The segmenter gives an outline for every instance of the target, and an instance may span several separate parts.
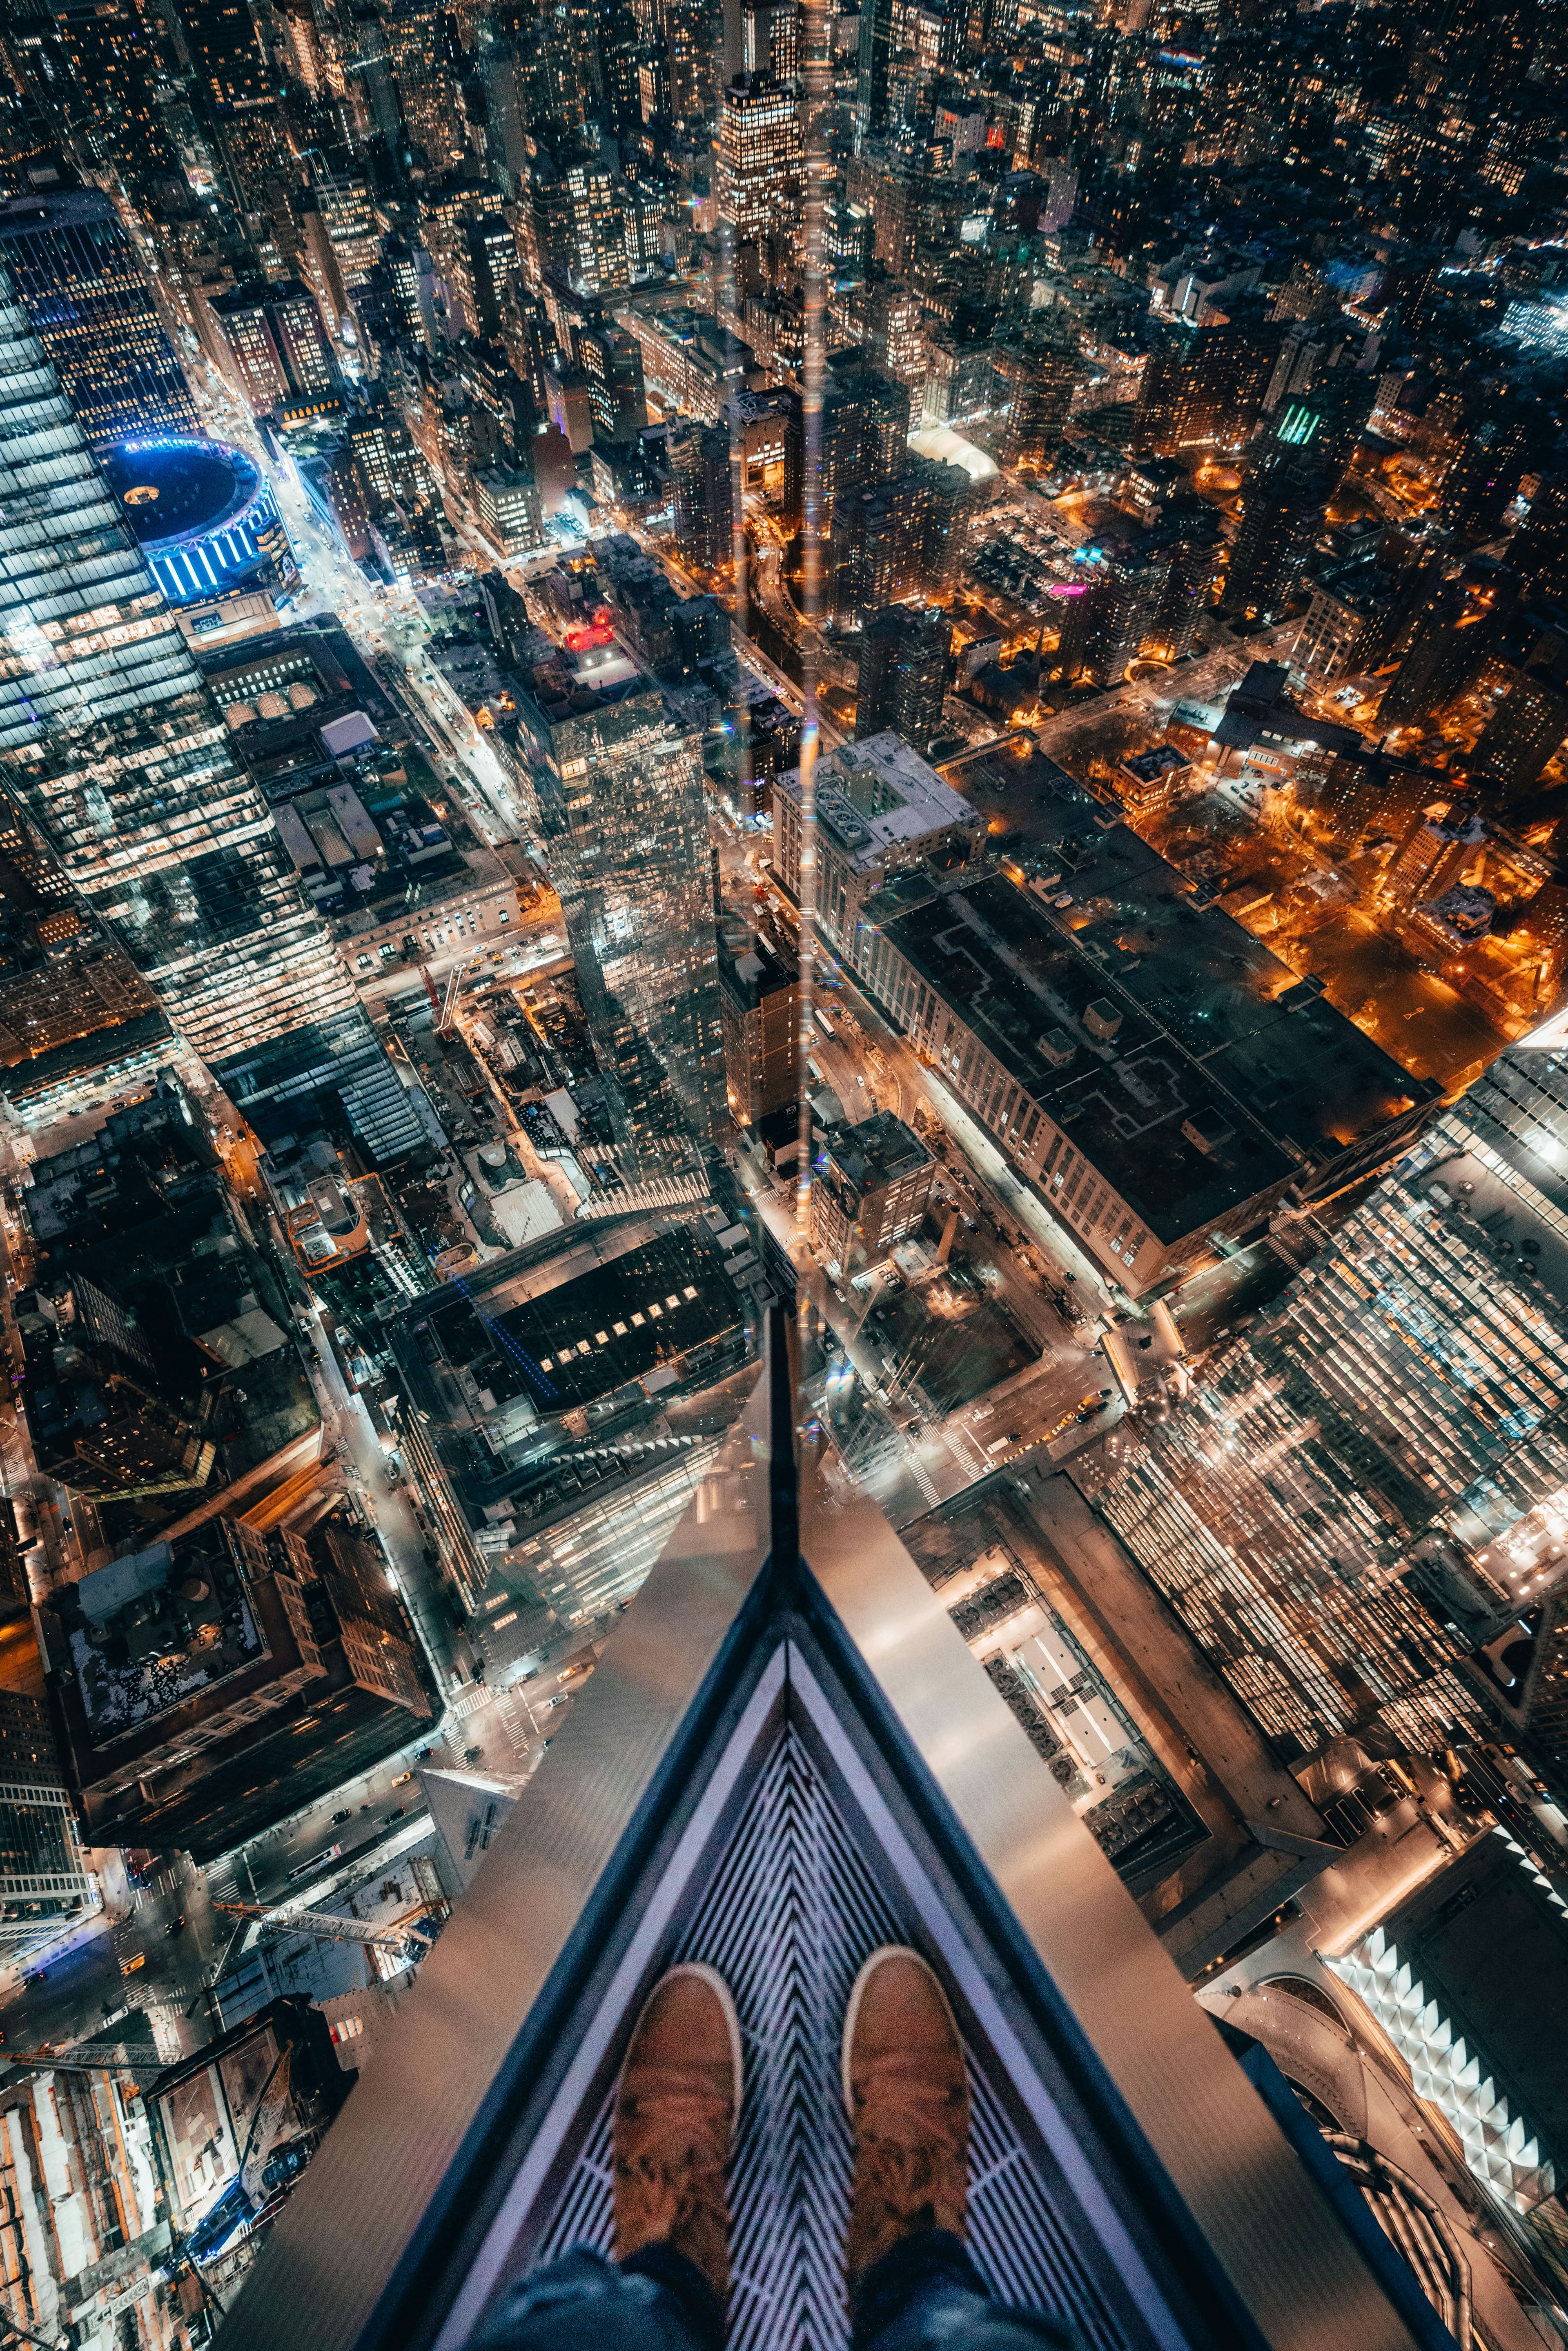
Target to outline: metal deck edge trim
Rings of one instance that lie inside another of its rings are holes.
[[[423,1966],[395,2036],[376,2053],[247,2278],[225,2325],[226,2351],[298,2351],[298,2311],[311,2310],[312,2351],[356,2351],[361,2345],[428,2337],[419,2314],[470,2213],[456,2205],[488,2146],[507,2136],[522,2091],[521,2070],[544,2071],[543,2057],[525,2045],[575,1963],[591,1964],[580,1945],[626,1867],[646,1857],[635,1830],[650,1793],[706,1728],[694,1720],[723,1655],[744,1637],[743,1616],[768,1556],[772,1371],[766,1366],[758,1386],[530,1786],[493,1842],[488,1859]]]
[[[738,1721],[729,1735],[722,1761],[657,1878],[653,1894],[638,1913],[636,1926],[602,1994],[595,2002],[588,2029],[576,2049],[484,2234],[434,2343],[434,2351],[458,2351],[507,2265],[512,2248],[557,2159],[557,2151],[577,2116],[632,2002],[681,1897],[718,1832],[725,1801],[738,1783],[782,1696],[787,1676],[787,1645],[781,1642],[768,1661]]]

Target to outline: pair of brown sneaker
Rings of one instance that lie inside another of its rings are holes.
[[[866,1960],[852,1991],[842,2034],[842,2089],[855,2140],[845,2268],[851,2288],[904,2236],[921,2229],[963,2233],[967,2202],[969,2097],[962,2046],[945,1992],[926,1963],[907,1948],[886,1947]],[[653,2244],[665,2244],[695,2264],[724,2304],[729,2290],[729,2215],[725,2178],[744,2092],[740,2030],[729,1988],[712,1968],[692,1962],[674,1969],[657,1984],[638,2022],[622,2075],[613,2125],[615,2255],[622,2262]]]

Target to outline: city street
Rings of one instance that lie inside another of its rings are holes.
[[[313,508],[290,468],[272,461],[253,425],[210,369],[193,372],[198,398],[209,409],[214,432],[251,455],[271,481],[305,583],[295,608],[300,620],[329,613],[346,629],[367,661],[389,656],[408,671],[405,706],[419,723],[444,770],[458,760],[483,797],[487,822],[478,827],[488,843],[521,836],[525,815],[498,760],[463,705],[424,658],[430,626],[412,589],[375,590]]]

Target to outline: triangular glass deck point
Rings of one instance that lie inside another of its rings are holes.
[[[748,2085],[731,2179],[734,2351],[838,2351],[849,2340],[841,2259],[852,2155],[839,2085],[839,2042],[848,1989],[867,1953],[887,1940],[915,1943],[943,1976],[968,2044],[974,2094],[971,2251],[1000,2299],[1071,2317],[1095,2351],[1291,2346],[1291,2351],[1399,2351],[1449,2339],[1406,2325],[1315,2177],[1229,2053],[886,1521],[863,1497],[831,1498],[795,1461],[792,1392],[781,1325],[758,1391],[430,1959],[402,2022],[357,2087],[225,2325],[227,2351],[457,2351],[508,2281],[572,2244],[610,2245],[610,2120],[616,2074],[642,1998],[675,1958],[705,1959],[728,1979],[743,2025]]]

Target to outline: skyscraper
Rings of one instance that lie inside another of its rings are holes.
[[[1035,323],[996,347],[993,359],[1009,413],[1001,453],[1007,465],[1049,466],[1059,451],[1074,390],[1083,375],[1083,363],[1070,338]]]
[[[58,376],[89,444],[99,454],[129,437],[194,432],[197,421],[194,406],[133,248],[109,198],[95,191],[74,190],[0,204],[0,258]]]
[[[447,61],[443,16],[432,0],[394,0],[386,16],[388,47],[410,140],[423,148],[433,168],[438,172],[461,160],[466,150],[465,124],[457,81]]]
[[[196,68],[201,94],[209,106],[220,113],[264,102],[274,94],[272,81],[246,0],[183,0],[180,14],[189,51]]]
[[[330,396],[340,385],[338,368],[312,293],[298,279],[251,280],[214,298],[210,307],[231,356],[227,371],[258,415],[287,401]]]
[[[0,1951],[7,1964],[16,1965],[32,1949],[59,1935],[65,1926],[86,1914],[93,1903],[93,1889],[78,1840],[69,1798],[44,1708],[38,1699],[16,1689],[0,1690]]]
[[[855,117],[858,145],[863,142],[867,133],[881,133],[888,128],[890,71],[895,38],[894,0],[872,0],[860,13]]]
[[[1378,716],[1384,728],[1419,724],[1469,684],[1485,643],[1479,631],[1467,625],[1466,599],[1459,589],[1439,580],[1410,615],[1398,667],[1384,692]]]
[[[1499,398],[1494,410],[1477,423],[1467,445],[1444,479],[1440,511],[1445,527],[1469,539],[1480,539],[1498,530],[1531,463],[1550,438],[1550,423],[1539,404],[1516,396]]]
[[[128,531],[23,309],[0,277],[0,617],[11,652],[0,688],[0,782],[47,843],[95,921],[121,943],[180,1032],[247,1113],[260,1120],[280,1101],[292,1112],[333,1095],[372,1158],[395,1158],[418,1144],[421,1129],[319,923],[301,893],[259,792],[235,764],[219,711]]]
[[[733,562],[733,486],[729,434],[724,428],[693,423],[670,446],[670,461],[674,488],[674,542],[682,556],[711,572]]]
[[[908,464],[909,392],[903,381],[854,363],[853,353],[834,353],[824,375],[821,439],[820,520],[824,541],[830,537],[839,503],[855,490],[898,476]],[[791,518],[804,512],[804,436],[799,430],[785,441],[784,506]]]
[[[1568,695],[1562,683],[1542,673],[1531,670],[1518,673],[1475,745],[1473,771],[1477,779],[1498,789],[1505,800],[1525,797],[1535,786],[1547,764],[1568,737]]]
[[[863,624],[857,682],[855,738],[862,741],[891,728],[925,756],[940,730],[950,664],[952,628],[946,612],[940,608],[896,603],[868,615]]]
[[[1281,610],[1291,593],[1322,518],[1331,483],[1324,470],[1277,443],[1265,448],[1248,475],[1242,489],[1240,517],[1226,579],[1225,601],[1228,610],[1270,617]]]
[[[1065,678],[1090,675],[1102,684],[1119,678],[1156,630],[1168,591],[1173,558],[1169,548],[1145,548],[1136,542],[1109,549],[1092,571],[1084,593],[1068,603],[1059,646],[1059,664]]]
[[[605,320],[576,328],[572,338],[579,365],[589,380],[596,441],[632,442],[648,422],[642,349],[636,339]]]
[[[837,497],[826,561],[826,601],[835,622],[851,626],[868,610],[908,598],[925,589],[931,580],[927,549],[932,521],[932,501],[928,485],[914,470],[894,479]]]
[[[1168,328],[1145,364],[1132,434],[1133,445],[1171,454],[1213,442],[1238,444],[1245,440],[1258,419],[1283,336],[1283,327],[1262,319],[1238,318],[1222,324]]]
[[[715,881],[698,748],[652,686],[628,699],[553,723],[549,731],[559,778],[547,769],[539,777],[540,820],[593,1047],[605,1082],[615,1137],[642,1170],[677,1159],[722,1133],[726,1083],[717,996]]]
[[[723,66],[723,31],[721,12],[715,0],[665,0],[661,14],[669,78],[670,117],[677,128],[689,134],[699,134],[710,125],[716,114]]]
[[[531,240],[532,277],[536,292],[547,272],[565,277],[578,293],[609,293],[631,283],[621,179],[604,161],[568,140],[552,144],[542,137],[537,142],[531,168],[531,193],[528,233]]]
[[[295,177],[276,82],[247,0],[181,0],[180,16],[195,73],[193,97],[218,142],[235,198],[242,212],[263,210],[269,179],[275,177],[282,187]]]
[[[800,1090],[800,998],[798,969],[758,937],[751,937],[739,952],[727,948],[718,957],[719,996],[727,1084],[731,1113],[738,1123],[752,1127],[773,1113],[789,1108],[798,1101]]]
[[[1517,572],[1525,594],[1560,604],[1568,597],[1568,475],[1554,474],[1544,476],[1530,504],[1529,515],[1509,548],[1509,566]]]
[[[798,214],[801,189],[802,154],[799,100],[792,90],[763,73],[738,75],[725,87],[721,102],[717,167],[717,193],[720,215],[733,230],[737,242],[789,229]]]
[[[162,26],[145,17],[134,0],[93,0],[93,5],[52,12],[60,48],[75,86],[65,98],[80,151],[124,182],[144,186],[153,174],[178,172],[178,162],[169,131],[158,37]]]

